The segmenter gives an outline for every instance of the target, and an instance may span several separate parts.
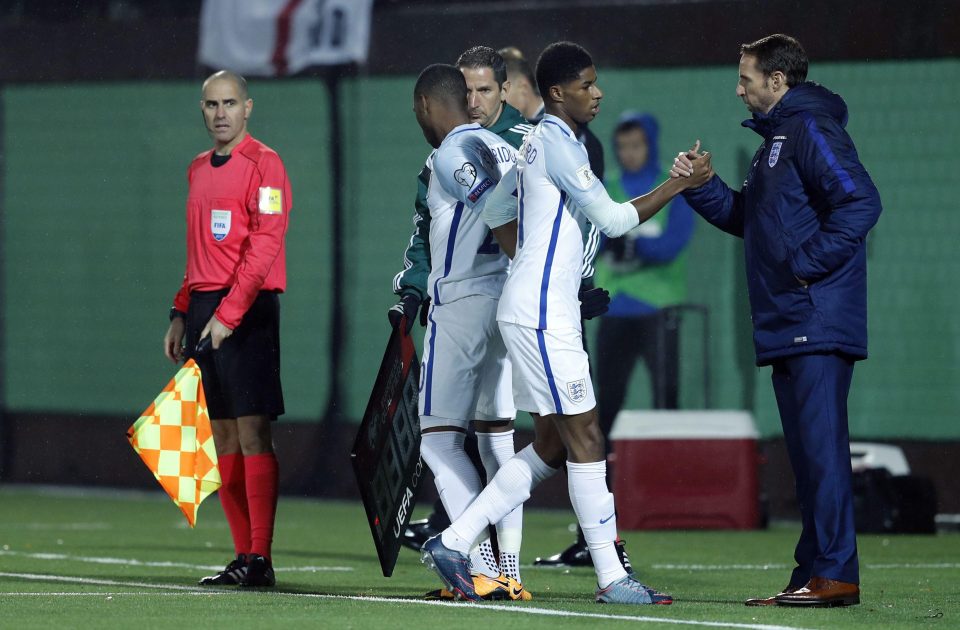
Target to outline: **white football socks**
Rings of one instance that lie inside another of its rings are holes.
[[[523,507],[521,503],[496,524],[498,544],[500,552],[499,565],[504,574],[520,581],[519,564],[519,556],[522,540],[522,529]],[[503,465],[515,455],[514,444],[514,429],[505,432],[493,433],[477,432],[478,448],[488,480],[492,480]]]
[[[457,431],[425,432],[421,438],[421,455],[433,473],[436,487],[443,506],[452,520],[460,515],[467,506],[476,498],[481,488],[479,475],[463,448],[465,433]]]
[[[421,455],[434,474],[435,483],[442,503],[448,515],[452,518],[460,515],[463,511],[476,497],[480,490],[480,476],[464,450],[465,433],[458,431],[437,431],[421,434]],[[491,542],[487,539],[475,546],[469,551],[471,570],[494,578],[500,576],[500,570],[493,553]]]
[[[498,472],[480,494],[442,534],[441,541],[447,547],[468,554],[473,543],[489,524],[498,522],[528,498],[533,488],[556,471],[540,459],[531,444],[519,452],[502,466]]]
[[[501,570],[495,557],[490,539],[488,538],[479,544],[474,546],[471,550],[470,554],[471,574],[482,574],[492,578],[497,578],[501,574]]]
[[[499,566],[502,573],[508,577],[513,578],[519,582],[522,582],[519,566],[519,554],[500,551]]]
[[[571,502],[584,535],[595,569],[599,587],[604,588],[613,582],[627,575],[620,562],[616,551],[615,542],[617,537],[616,520],[613,495],[608,490],[606,480],[606,460],[595,462],[578,464],[567,461],[568,486]]]

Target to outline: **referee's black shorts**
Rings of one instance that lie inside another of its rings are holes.
[[[279,320],[279,298],[277,292],[261,291],[230,337],[225,339],[218,350],[205,352],[200,356],[195,356],[195,349],[203,329],[228,291],[224,289],[219,291],[195,291],[190,294],[190,301],[186,319],[186,355],[195,359],[200,368],[210,419],[234,419],[242,416],[267,415],[274,419],[284,413],[284,407],[280,373]]]

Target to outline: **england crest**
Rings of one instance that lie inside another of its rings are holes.
[[[579,379],[579,380],[567,383],[568,394],[572,402],[577,403],[583,401],[586,397],[586,383],[585,379]]]
[[[783,142],[779,141],[772,144],[768,159],[768,166],[772,168],[775,166],[778,160]]]

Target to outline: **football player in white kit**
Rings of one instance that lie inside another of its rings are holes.
[[[607,489],[604,438],[600,430],[587,353],[583,349],[578,299],[583,249],[579,223],[586,217],[608,236],[617,237],[648,219],[685,188],[703,185],[711,173],[709,153],[699,154],[689,181],[669,180],[647,194],[622,204],[612,201],[599,180],[592,173],[584,146],[575,139],[578,126],[596,117],[602,95],[590,54],[577,44],[558,41],[545,49],[536,66],[537,83],[546,104],[546,116],[525,140],[518,154],[515,181],[508,174],[487,201],[482,215],[500,239],[505,227],[516,225],[514,261],[499,304],[497,319],[512,362],[515,405],[534,416],[536,441],[507,462],[479,496],[448,529],[424,544],[424,558],[448,584],[466,585],[467,552],[489,523],[493,523],[528,498],[533,487],[556,471],[566,460],[570,498],[587,543],[597,576],[597,602],[640,604],[670,604],[673,598],[644,585],[626,573],[616,554],[617,529],[613,495]],[[509,252],[514,245],[507,239],[503,247]],[[464,598],[477,599],[464,588]]]
[[[503,58],[490,47],[472,46],[461,54],[456,63],[466,81],[468,110],[471,122],[477,122],[517,150],[525,137],[533,128],[505,99],[510,87]],[[428,277],[432,266],[429,237],[431,219],[427,199],[427,191],[433,166],[432,153],[418,177],[414,219],[415,230],[404,253],[404,269],[394,278],[394,292],[400,296],[400,301],[387,312],[392,326],[399,327],[402,318],[406,316],[408,333],[416,318],[418,307],[422,315],[422,324],[426,326]],[[491,422],[472,422],[473,432],[466,435],[463,447],[484,478],[491,479],[503,464],[515,454],[513,421]],[[523,508],[519,507],[497,524],[499,557],[483,566],[473,566],[473,570],[497,577],[501,573],[520,581],[519,552],[521,548]],[[425,519],[410,522],[402,538],[403,545],[419,551],[426,540],[449,526],[450,520],[438,499],[431,514]],[[494,250],[496,242],[488,232],[487,247]],[[453,597],[448,591],[438,591],[441,597]]]
[[[434,474],[438,492],[447,514],[456,519],[481,491],[480,476],[462,447],[469,421],[504,423],[514,419],[510,366],[496,319],[498,303],[510,263],[479,214],[488,195],[515,163],[515,149],[502,138],[470,120],[467,108],[467,82],[456,66],[436,64],[423,70],[414,89],[414,113],[427,141],[436,149],[428,160],[430,173],[426,199],[431,219],[429,236],[431,265],[427,289],[431,302],[425,335],[419,404],[421,431],[421,453]],[[530,599],[519,580],[502,575],[487,539],[470,549],[471,589],[485,598]],[[498,536],[519,548],[521,533],[517,522],[507,531],[498,524]],[[449,588],[450,598],[458,589]]]

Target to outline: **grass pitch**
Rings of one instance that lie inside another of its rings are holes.
[[[552,554],[571,542],[572,512],[528,510],[525,516],[523,581],[535,598],[529,603],[446,604],[421,600],[422,594],[439,586],[437,579],[419,563],[418,554],[403,549],[392,579],[382,577],[361,504],[281,497],[274,551],[278,588],[264,592],[239,592],[235,589],[200,589],[195,579],[220,568],[233,556],[229,533],[216,499],[209,499],[200,510],[197,529],[190,530],[177,509],[160,491],[150,495],[0,486],[0,626],[14,628],[272,628],[276,627],[397,628],[580,628],[589,625],[654,628],[701,627],[768,628],[960,628],[960,535],[916,536],[860,536],[862,605],[844,609],[746,608],[744,598],[775,593],[788,579],[797,526],[783,525],[764,531],[738,532],[717,531],[621,532],[641,581],[675,595],[673,606],[637,607],[593,604],[594,577],[591,569],[539,569],[529,566],[535,556]]]

